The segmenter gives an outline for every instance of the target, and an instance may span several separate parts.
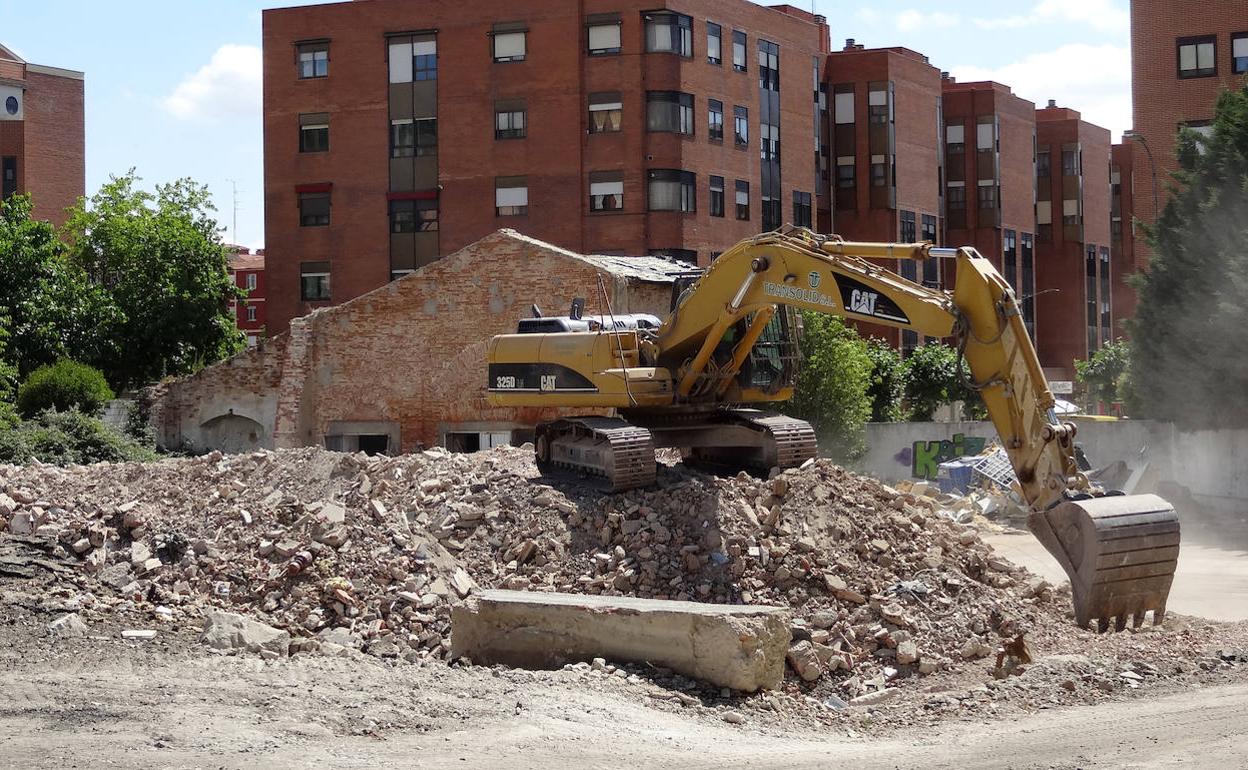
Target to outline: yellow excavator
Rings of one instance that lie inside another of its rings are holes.
[[[809,423],[756,408],[792,397],[799,359],[799,308],[910,330],[934,338],[954,337],[969,369],[969,384],[980,393],[1031,510],[1027,526],[1070,576],[1077,624],[1103,631],[1141,625],[1151,610],[1155,624],[1162,622],[1179,552],[1179,522],[1173,507],[1158,496],[1108,493],[1093,485],[1075,462],[1075,425],[1057,420],[1054,401],[1012,290],[988,260],[971,248],[938,248],[930,244],[855,243],[798,227],[746,239],[721,255],[707,270],[675,288],[671,314],[664,320],[641,314],[584,316],[577,302],[568,316],[522,319],[518,334],[494,336],[488,348],[488,398],[491,405],[611,411],[611,416],[571,416],[535,427],[536,462],[545,473],[564,468],[593,479],[612,492],[655,482],[655,447],[679,447],[686,462],[731,470],[797,467],[816,454],[815,433]],[[956,261],[956,289],[951,292],[925,287],[869,262],[867,258]]]

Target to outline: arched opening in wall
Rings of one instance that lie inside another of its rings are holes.
[[[227,453],[242,453],[257,450],[265,445],[265,428],[255,420],[236,414],[228,414],[219,416],[203,423],[201,427],[205,449],[215,449]]]

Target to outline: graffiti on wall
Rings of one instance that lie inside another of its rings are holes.
[[[914,441],[911,447],[904,448],[895,457],[900,464],[909,465],[913,477],[928,480],[936,480],[940,463],[970,455],[977,455],[983,452],[988,440],[982,437],[967,436],[958,432],[952,439],[920,440]]]

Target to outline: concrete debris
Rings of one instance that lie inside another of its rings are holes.
[[[70,638],[86,636],[90,630],[79,615],[74,613],[61,616],[47,625],[47,629],[50,635],[61,638]]]
[[[238,614],[216,610],[205,617],[203,632],[199,640],[212,648],[222,650],[243,650],[255,653],[268,651],[279,656],[287,656],[290,645],[291,637],[288,632],[265,625]]]

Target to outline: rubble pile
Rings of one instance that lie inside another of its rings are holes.
[[[711,476],[677,466],[660,468],[658,487],[612,495],[593,491],[577,480],[540,479],[528,448],[501,448],[468,456],[437,449],[389,459],[308,449],[88,467],[0,466],[0,538],[39,546],[62,563],[45,576],[74,597],[70,608],[79,613],[129,613],[155,623],[204,625],[203,642],[214,648],[277,656],[315,651],[409,660],[450,657],[450,606],[479,587],[621,595],[728,603],[781,604],[792,609],[794,642],[787,656],[795,682],[837,688],[846,698],[878,699],[889,684],[1002,652],[1007,671],[1018,666],[1002,643],[1028,633],[1048,643],[1058,633],[1079,633],[1069,625],[1069,599],[1039,578],[997,557],[974,533],[941,515],[932,498],[901,492],[822,460],[768,478]],[[63,621],[58,633],[80,633],[81,620]]]

